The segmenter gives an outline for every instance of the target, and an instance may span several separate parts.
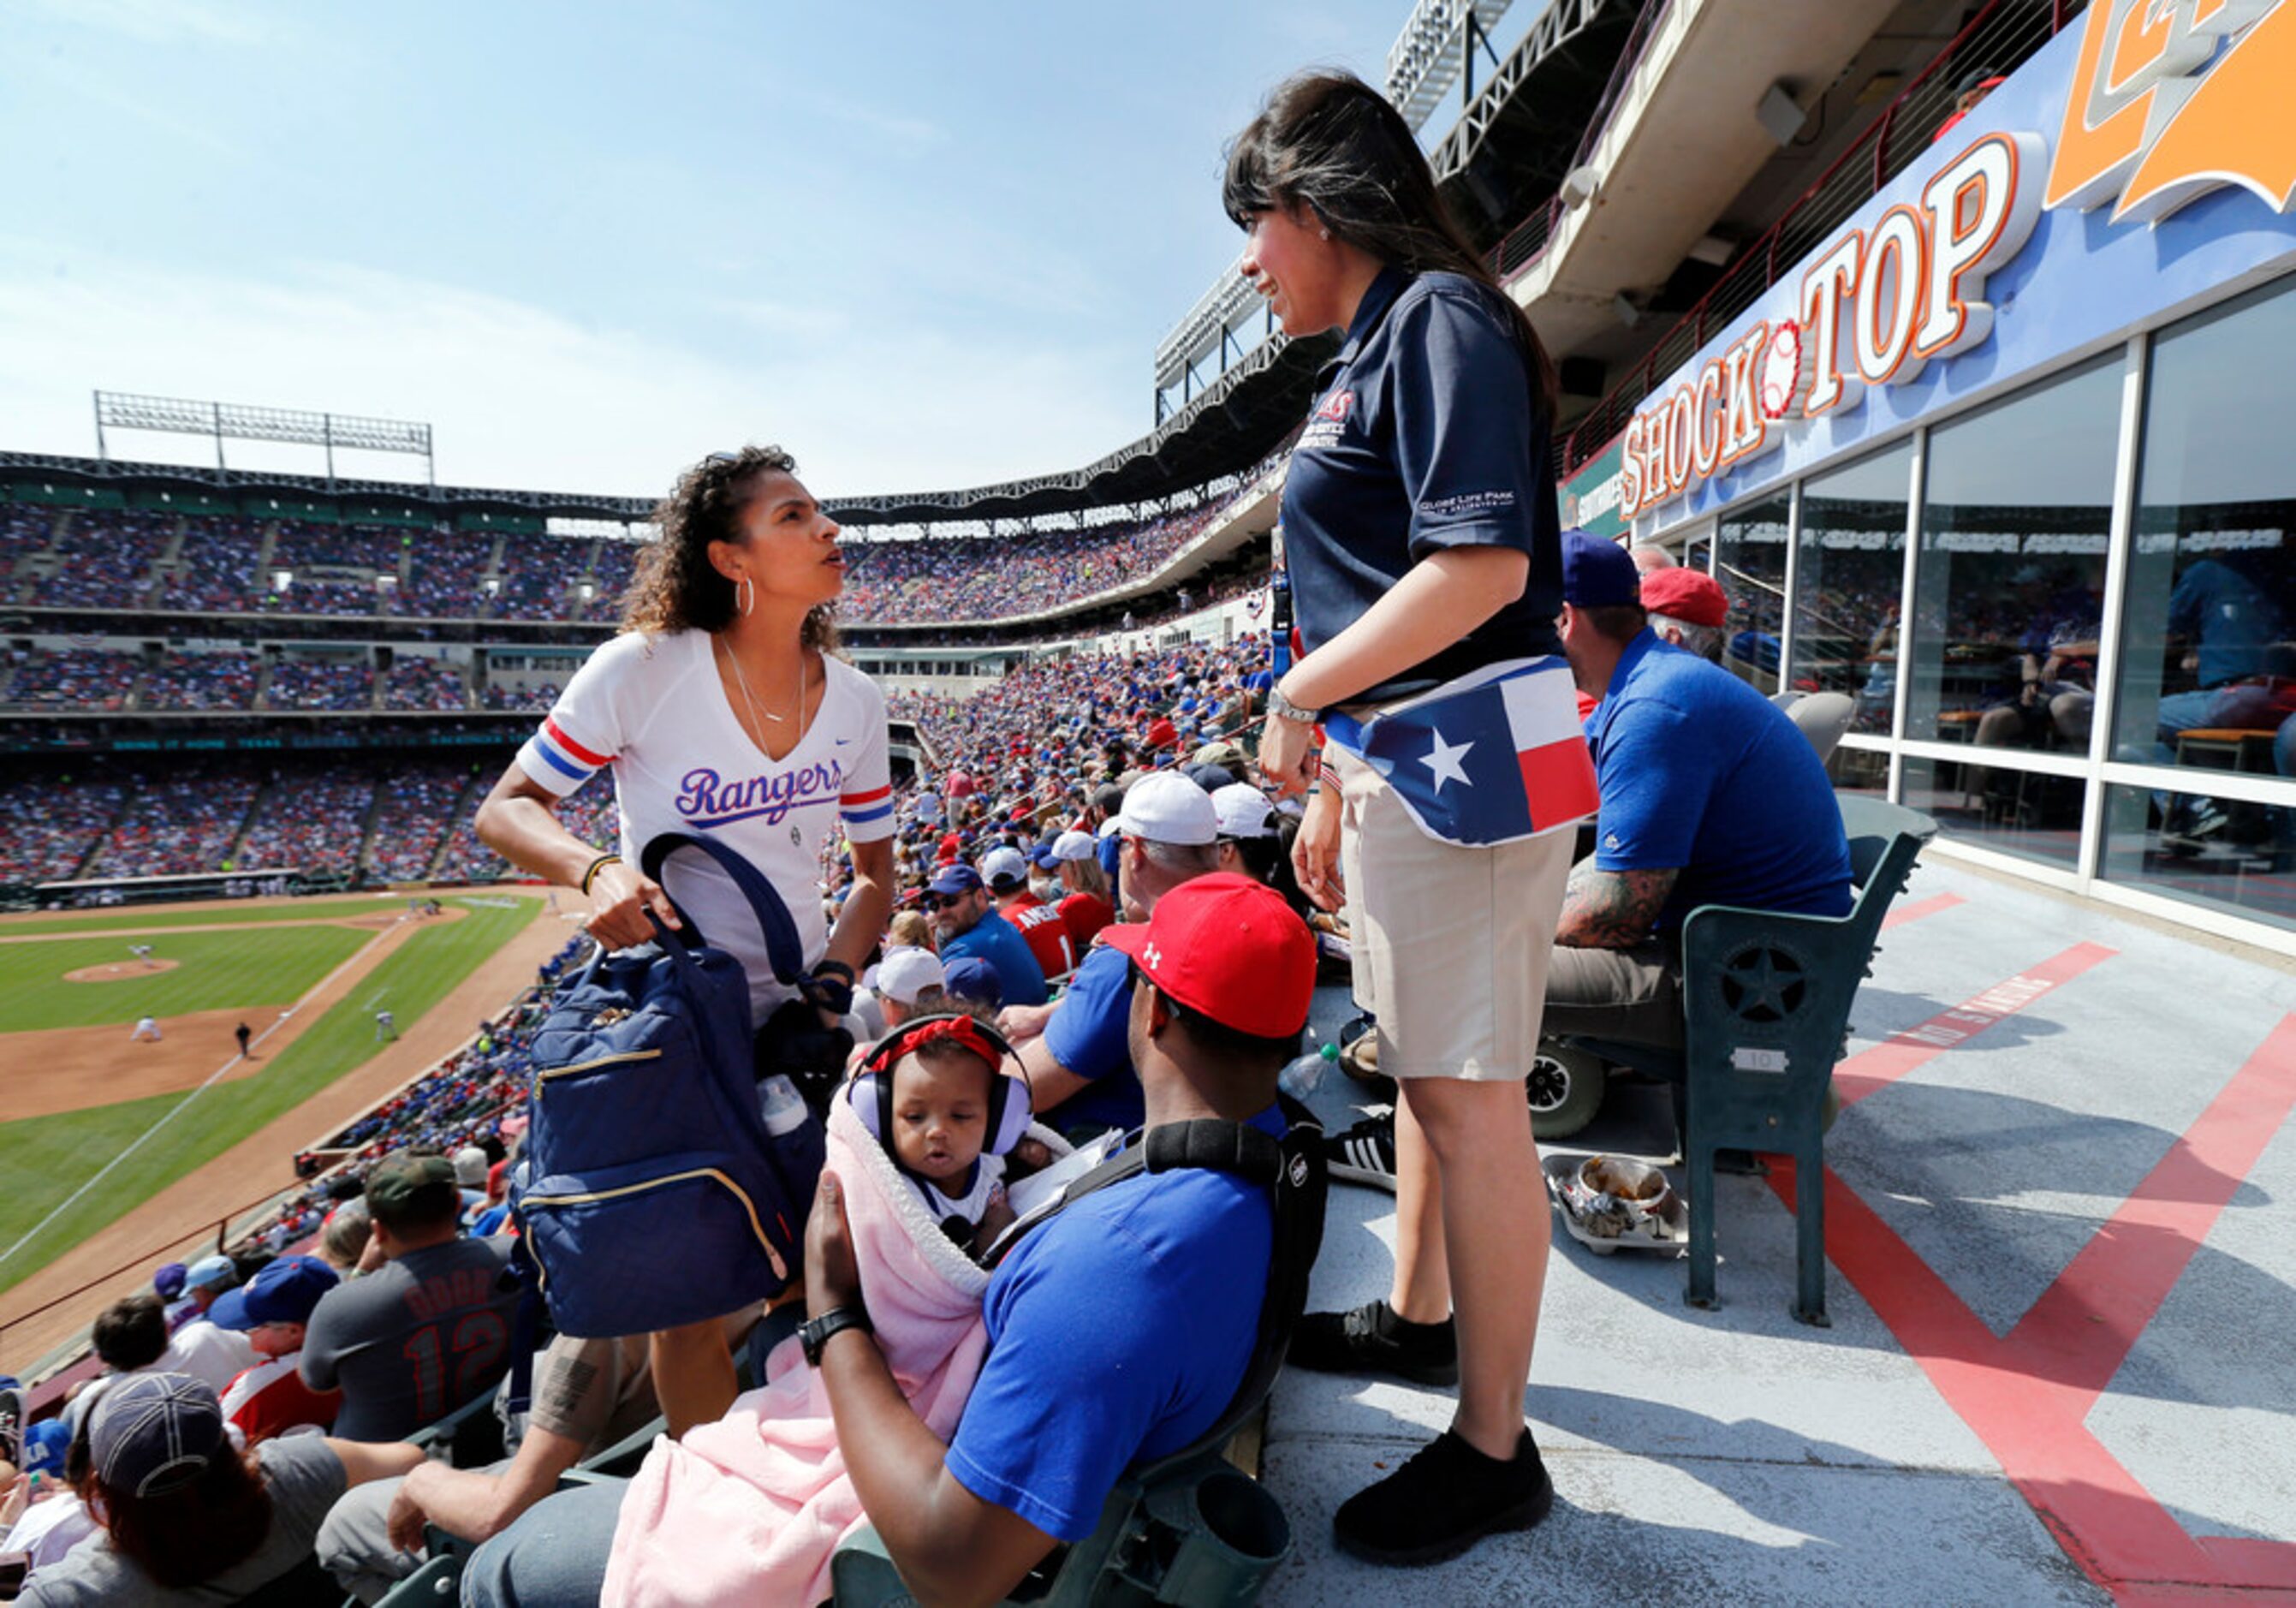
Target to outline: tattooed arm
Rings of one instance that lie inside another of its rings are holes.
[[[1626,949],[1645,941],[1679,874],[1679,868],[1608,872],[1595,868],[1591,857],[1572,871],[1555,941],[1566,947]]]

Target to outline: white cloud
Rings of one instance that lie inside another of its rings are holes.
[[[284,264],[263,279],[206,276],[84,258],[58,264],[25,242],[0,240],[0,444],[17,450],[90,454],[89,390],[101,388],[427,421],[434,424],[442,482],[652,496],[701,452],[751,440],[778,440],[795,453],[817,490],[837,493],[950,488],[1079,466],[1144,432],[1148,389],[1137,353],[1037,345],[972,350],[927,329],[762,301],[734,311],[723,339],[703,351],[616,328],[588,325],[497,294],[332,264]],[[135,435],[112,441],[114,455],[198,461],[198,443]]]

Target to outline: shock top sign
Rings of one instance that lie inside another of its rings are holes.
[[[1989,133],[1938,168],[1914,200],[1891,206],[1868,226],[1847,228],[1808,258],[1786,317],[1757,321],[1630,421],[1623,436],[1620,511],[1628,519],[1679,497],[1714,475],[1782,445],[1788,432],[1858,403],[1866,388],[1907,383],[1933,358],[1947,358],[1985,341],[1995,322],[1984,280],[2022,250],[2045,209],[2090,209],[2114,200],[2113,223],[2155,223],[2211,190],[2237,184],[2284,213],[2296,193],[2296,138],[2276,103],[2296,81],[2296,0],[2095,0],[2089,10],[2053,160],[2039,133]]]

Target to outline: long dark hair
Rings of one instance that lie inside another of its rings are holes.
[[[767,472],[796,473],[796,460],[777,446],[750,446],[736,453],[715,453],[685,471],[654,513],[660,533],[640,551],[624,604],[622,628],[661,635],[688,628],[717,633],[731,626],[738,612],[735,586],[710,563],[708,549],[713,540],[738,546],[745,539],[740,515],[757,492],[758,480]],[[801,629],[803,644],[832,653],[838,647],[832,604],[823,604],[809,612]]]
[[[206,1583],[252,1555],[264,1544],[273,1519],[273,1502],[254,1450],[237,1452],[226,1441],[217,1447],[203,1472],[184,1484],[144,1497],[105,1486],[86,1456],[85,1439],[76,1443],[67,1474],[89,1513],[103,1525],[114,1550],[162,1587],[182,1588]]]
[[[1554,367],[1526,312],[1500,286],[1444,202],[1426,159],[1401,113],[1378,91],[1350,73],[1311,70],[1280,84],[1228,149],[1222,202],[1229,217],[1245,229],[1256,215],[1274,209],[1308,209],[1338,239],[1406,272],[1447,271],[1488,287],[1511,313],[1530,375],[1533,404],[1551,422],[1558,392]]]

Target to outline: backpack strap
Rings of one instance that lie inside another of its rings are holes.
[[[794,988],[805,974],[803,950],[793,919],[780,894],[755,866],[728,845],[701,833],[665,833],[650,839],[640,853],[640,868],[645,876],[658,882],[670,854],[685,849],[698,849],[718,863],[744,896],[758,923],[771,969],[777,983]],[[685,924],[685,947],[696,948],[707,940],[689,914],[680,906],[677,912]]]
[[[1283,1364],[1293,1330],[1305,1306],[1308,1281],[1322,1243],[1328,1180],[1321,1122],[1308,1107],[1280,1091],[1276,1101],[1288,1126],[1280,1142],[1251,1125],[1210,1118],[1159,1126],[1071,1183],[1055,1207],[1001,1237],[983,1259],[993,1270],[1027,1234],[1045,1226],[1080,1199],[1139,1174],[1195,1168],[1230,1172],[1273,1190],[1274,1219],[1269,1272],[1253,1349],[1237,1391],[1214,1423],[1191,1445],[1135,1472],[1144,1481],[1223,1444],[1266,1398]]]

